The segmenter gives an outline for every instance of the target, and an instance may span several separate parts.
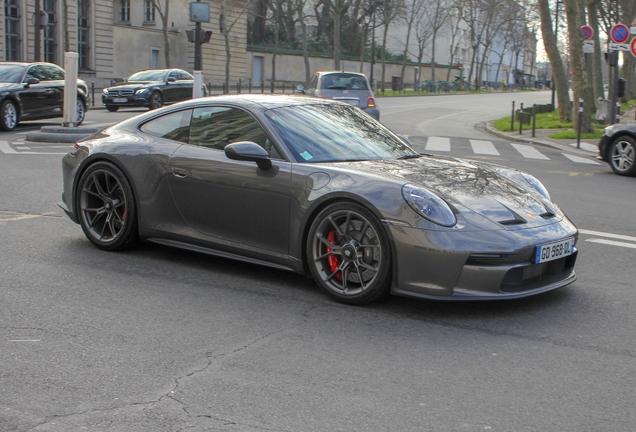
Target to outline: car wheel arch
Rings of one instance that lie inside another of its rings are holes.
[[[382,221],[383,217],[380,211],[367,200],[357,195],[344,193],[337,193],[339,194],[327,195],[322,197],[312,204],[303,220],[301,228],[301,238],[299,244],[301,257],[303,266],[303,273],[308,276],[311,274],[309,270],[306,251],[309,232],[313,223],[321,212],[330,205],[342,203],[349,203],[361,206],[370,212],[378,221],[383,228],[390,244],[392,258],[395,258],[395,249],[393,243],[393,239],[390,232]]]
[[[78,191],[80,180],[86,171],[95,164],[101,162],[106,162],[111,164],[122,171],[130,185],[133,194],[133,198],[137,209],[137,218],[139,221],[141,212],[139,198],[136,186],[130,179],[132,178],[129,171],[115,158],[110,155],[103,154],[99,154],[92,157],[90,156],[81,164],[74,177],[74,182],[72,192],[73,212],[76,218],[79,218],[78,207],[78,203],[79,195]]]

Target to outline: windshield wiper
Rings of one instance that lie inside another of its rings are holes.
[[[419,154],[409,154],[396,158],[399,160],[410,159],[419,158],[422,156]]]

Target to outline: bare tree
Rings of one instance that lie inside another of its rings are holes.
[[[310,68],[308,50],[308,39],[306,21],[305,9],[307,4],[307,0],[294,0],[296,14],[298,15],[299,20],[301,28],[302,47],[304,64],[305,66],[305,83],[308,83],[310,78]]]
[[[240,11],[235,13],[233,19],[229,16],[231,13],[230,8],[228,4],[230,0],[222,0],[221,9],[221,13],[219,19],[219,23],[220,31],[224,38],[225,49],[226,53],[225,81],[229,89],[230,77],[231,51],[230,42],[230,35],[234,26],[245,12],[250,4],[251,0],[236,0],[236,6],[241,7]]]
[[[381,77],[381,90],[383,94],[385,91],[386,61],[386,44],[389,27],[399,15],[403,7],[403,0],[382,0],[378,10],[381,20],[381,24],[383,27],[383,39],[381,57],[382,70]]]
[[[171,67],[170,47],[170,43],[168,33],[169,28],[168,24],[169,14],[169,10],[170,0],[151,0],[152,5],[159,14],[161,19],[162,25],[162,30],[164,42],[164,54],[166,69]]]
[[[450,0],[428,0],[424,12],[426,19],[426,25],[430,28],[431,32],[431,79],[435,82],[436,64],[436,43],[437,37],[441,35],[445,28],[446,23],[452,7]]]
[[[423,57],[429,46],[429,42],[431,38],[432,34],[432,30],[425,25],[426,17],[422,9],[418,15],[416,19],[415,26],[415,35],[417,43],[417,52],[415,55],[417,58],[418,64],[422,65]],[[421,79],[422,74],[420,74]]]
[[[449,13],[448,19],[449,29],[451,35],[449,50],[450,48],[450,60],[448,66],[446,81],[450,81],[450,76],[452,68],[455,62],[455,59],[457,55],[457,51],[461,42],[460,27],[463,12],[462,7],[463,2],[461,0],[457,0],[452,3]]]
[[[412,29],[418,17],[421,13],[426,3],[426,0],[407,0],[405,6],[402,11],[401,18],[407,26],[407,32],[406,39],[404,43],[403,60],[402,58],[401,78],[403,82],[404,80],[405,71]]]

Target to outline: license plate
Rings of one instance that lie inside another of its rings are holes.
[[[537,246],[535,259],[535,263],[542,263],[558,259],[572,254],[574,247],[574,239],[572,238],[571,238],[543,245]]]
[[[343,99],[335,98],[335,100],[346,103],[350,105],[357,106],[359,105],[359,100],[355,99]]]
[[[112,101],[114,103],[124,103],[128,102],[128,99],[126,98],[113,98]]]

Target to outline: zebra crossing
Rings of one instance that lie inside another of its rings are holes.
[[[588,143],[582,143],[580,149],[589,153],[590,157],[579,156],[553,149],[549,149],[528,144],[520,144],[502,141],[495,142],[482,140],[431,136],[429,137],[408,137],[413,142],[415,150],[426,152],[435,153],[439,152],[443,154],[450,153],[463,157],[478,156],[490,156],[500,158],[520,158],[539,161],[548,161],[563,157],[574,163],[589,165],[601,165],[601,163],[593,159],[596,154],[596,146]]]

